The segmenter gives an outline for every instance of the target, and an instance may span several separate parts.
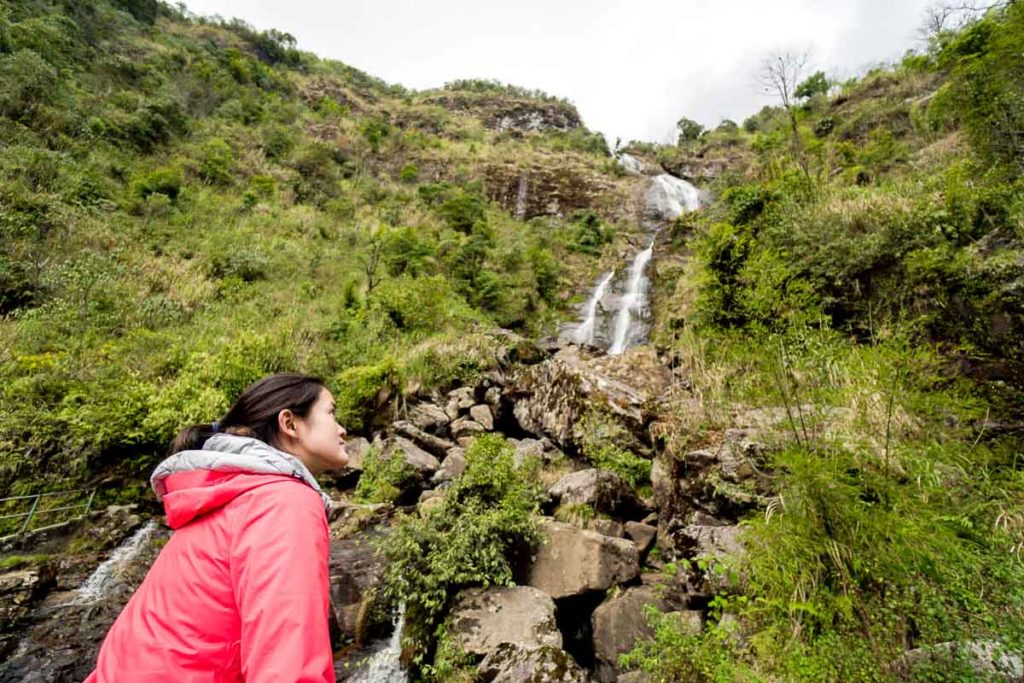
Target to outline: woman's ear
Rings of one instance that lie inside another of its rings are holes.
[[[290,409],[284,409],[278,413],[278,422],[279,432],[284,435],[294,438],[297,437],[297,431],[295,423],[295,417],[293,413]]]

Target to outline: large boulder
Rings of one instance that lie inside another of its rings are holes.
[[[36,600],[48,591],[55,582],[56,574],[54,565],[44,564],[37,567],[0,574],[0,630],[6,631],[19,619],[25,615]]]
[[[586,683],[590,680],[586,673],[567,652],[553,646],[544,646],[536,648],[526,648],[510,643],[504,643],[488,655],[478,667],[477,672],[481,679],[487,683]]]
[[[491,407],[488,405],[482,404],[473,406],[469,410],[469,414],[470,418],[482,426],[487,431],[492,431],[494,428],[494,416]]]
[[[468,416],[464,416],[453,421],[450,426],[451,433],[457,441],[468,437],[475,437],[487,431],[485,427]]]
[[[571,473],[564,476],[549,489],[549,495],[563,505],[587,505],[593,507],[596,511],[623,518],[642,518],[646,513],[640,500],[627,482],[614,472],[590,468]]]
[[[410,440],[402,437],[396,437],[385,444],[384,457],[388,458],[396,456],[401,457],[407,465],[423,478],[430,478],[440,465],[436,457],[419,447]]]
[[[643,585],[630,588],[605,600],[594,612],[592,618],[595,661],[595,675],[598,681],[609,683],[616,681],[618,675],[623,673],[618,663],[620,656],[633,649],[639,640],[652,637],[654,632],[647,619],[645,611],[648,606],[652,606],[663,612],[677,611],[682,604],[671,598],[672,593],[657,585]],[[694,630],[700,633],[701,613],[696,611],[677,612],[681,615],[680,623],[685,625],[687,633]]]
[[[453,481],[463,474],[467,465],[464,448],[454,447],[449,450],[439,469],[434,474],[432,480],[435,485]]]
[[[639,574],[639,554],[634,542],[624,539],[611,537],[592,531],[582,530],[568,524],[547,520],[540,525],[543,541],[536,551],[529,566],[527,583],[543,591],[555,599],[607,589],[614,585],[631,580]]]
[[[621,425],[626,433],[636,439],[636,443],[623,444],[627,447],[638,446],[646,440],[646,417],[642,409],[648,397],[635,389],[600,372],[581,356],[578,348],[570,346],[560,350],[553,358],[540,364],[523,368],[514,376],[506,390],[506,394],[513,403],[513,415],[524,430],[537,436],[547,436],[563,449],[577,449],[582,436],[577,425],[590,408],[597,408]]]
[[[555,621],[555,606],[553,600],[541,590],[527,586],[476,588],[464,591],[460,594],[452,611],[450,626],[450,633],[456,645],[464,652],[471,655],[486,656],[503,643],[510,643],[525,648],[535,648],[547,645],[557,648],[562,647],[562,636]]]
[[[382,532],[374,530],[345,538],[332,540],[329,561],[329,575],[331,603],[343,636],[361,645],[373,638],[383,635],[388,626],[389,617],[383,606],[375,601],[385,568],[383,560],[376,549],[374,540],[380,538]]]

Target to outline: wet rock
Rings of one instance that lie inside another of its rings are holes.
[[[641,502],[627,482],[614,472],[591,468],[564,475],[549,491],[549,495],[563,505],[589,505],[597,511],[624,518],[642,516],[646,513]]]
[[[487,431],[492,431],[494,428],[494,417],[490,406],[486,405],[476,405],[470,408],[469,413],[470,417],[479,424]]]
[[[433,476],[432,480],[434,484],[438,484],[453,481],[459,477],[465,470],[467,463],[463,449],[459,447],[452,447],[448,452],[440,467]]]
[[[562,636],[555,622],[555,606],[553,600],[541,590],[527,586],[475,588],[460,593],[452,612],[450,632],[456,644],[467,654],[484,656],[492,652],[502,643],[510,643],[526,648],[534,648],[547,645],[557,648],[562,647]]]
[[[641,409],[647,397],[636,390],[595,370],[581,357],[576,347],[567,347],[558,352],[554,358],[534,366],[523,368],[512,380],[506,391],[513,402],[513,413],[522,429],[537,436],[547,436],[561,448],[577,448],[582,435],[577,432],[577,426],[584,414],[593,407],[600,408],[623,427],[626,433],[638,441],[646,438],[645,417]],[[623,444],[628,448],[635,444]]]
[[[549,645],[536,648],[526,648],[510,643],[503,643],[487,656],[478,667],[477,672],[481,679],[487,683],[586,683],[590,680],[586,673],[569,654],[559,648]]]
[[[440,434],[450,420],[444,409],[432,403],[418,403],[410,408],[408,414],[408,421],[416,427],[416,428],[436,434]]]
[[[450,428],[452,434],[457,440],[468,437],[474,437],[487,431],[483,425],[467,416],[456,419],[451,423]]]
[[[625,534],[628,539],[633,540],[642,556],[651,548],[656,537],[657,532],[657,528],[648,524],[630,521],[625,523]]]
[[[654,606],[662,613],[672,611],[680,606],[678,602],[665,597],[665,592],[655,585],[644,585],[631,588],[605,600],[594,612],[592,617],[595,660],[595,676],[598,681],[612,683],[622,672],[617,660],[621,655],[633,649],[639,640],[653,637],[654,631],[648,622],[645,612],[646,606]],[[700,628],[700,612],[686,611],[678,613],[696,619],[697,633]]]
[[[331,542],[329,565],[329,575],[331,602],[343,639],[353,641],[360,646],[387,630],[390,620],[383,607],[376,600],[385,568],[384,560],[377,552],[375,542],[386,533],[383,528],[378,526],[365,533]]]
[[[455,446],[451,441],[424,431],[408,421],[398,421],[391,426],[395,433],[407,438],[415,444],[436,457],[441,458],[445,457],[448,450]]]
[[[631,580],[639,573],[639,554],[633,541],[606,536],[592,531],[581,530],[571,525],[549,520],[540,525],[543,542],[536,550],[529,567],[527,584],[542,590],[554,598],[578,595],[589,591],[604,590],[614,585]]]
[[[57,571],[53,565],[45,564],[37,567],[0,574],[0,631],[5,632],[28,612],[31,606],[55,584]]]

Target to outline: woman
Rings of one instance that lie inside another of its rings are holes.
[[[336,422],[334,399],[319,379],[287,373],[269,376],[248,387],[220,421],[186,428],[172,441],[171,456],[157,467],[150,482],[164,505],[169,526],[175,531],[142,583],[108,632],[87,683],[174,682],[319,683],[335,681],[329,635],[328,528],[329,499],[319,488],[314,475],[347,464],[343,428]]]

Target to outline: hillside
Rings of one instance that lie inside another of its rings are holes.
[[[1002,2],[954,27],[935,26],[927,48],[841,83],[790,60],[778,105],[710,130],[684,117],[675,146],[633,141],[614,155],[570,103],[557,96],[491,81],[462,81],[414,92],[298,50],[288,34],[191,16],[154,0],[16,1],[0,7],[0,481],[7,496],[97,486],[94,514],[66,531],[0,553],[11,608],[0,612],[0,655],[16,652],[0,682],[41,667],[55,680],[79,680],[107,627],[166,539],[145,480],[180,426],[218,418],[247,383],[277,369],[317,373],[333,391],[359,463],[323,482],[337,504],[330,521],[337,672],[343,680],[375,649],[390,655],[394,676],[443,681],[489,680],[519,667],[581,681],[1017,681],[1024,665],[1024,5]],[[627,279],[629,255],[649,257],[650,291],[639,298],[651,338],[619,355],[590,342],[569,343],[560,332],[613,276]],[[704,205],[667,222],[651,221],[648,190],[666,173],[709,192]],[[96,603],[64,601],[112,549],[139,546]],[[401,613],[402,642],[386,638]],[[523,620],[488,618],[506,607]]]

